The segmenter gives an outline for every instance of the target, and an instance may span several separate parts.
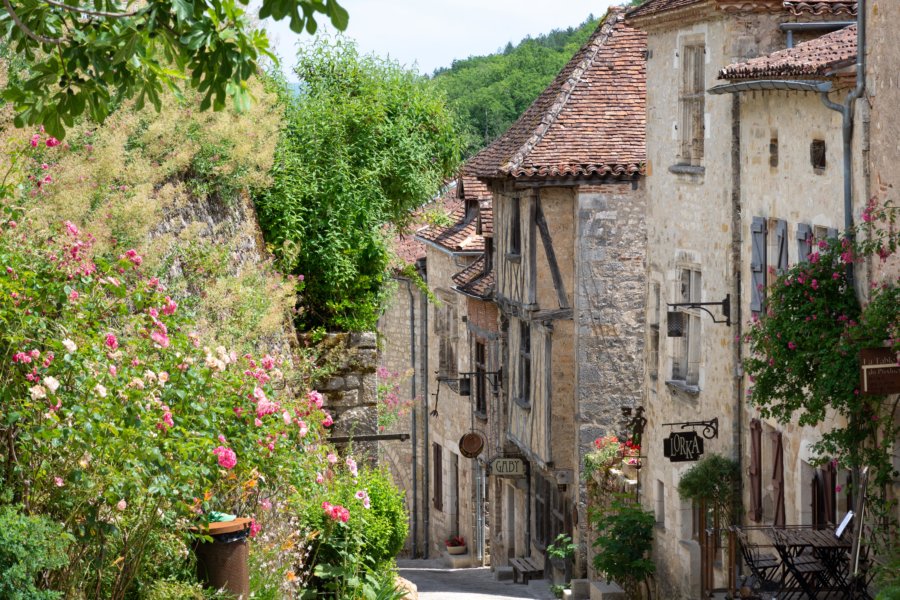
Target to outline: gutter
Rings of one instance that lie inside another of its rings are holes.
[[[407,291],[409,296],[410,314],[410,361],[413,371],[411,379],[411,397],[413,401],[411,413],[412,455],[412,497],[413,501],[412,528],[412,558],[418,558],[418,512],[419,506],[417,484],[418,477],[416,471],[416,467],[418,463],[417,444],[417,412],[415,401],[417,389],[416,350],[416,320],[415,297],[412,290],[412,282],[406,278]]]
[[[420,340],[422,351],[423,425],[424,440],[423,447],[424,464],[423,473],[423,524],[424,546],[424,558],[428,560],[430,553],[430,502],[428,498],[430,487],[430,458],[431,450],[429,444],[428,375],[428,300],[426,294],[420,294],[420,311],[422,323],[420,334]],[[417,269],[423,280],[427,282],[426,259],[420,259],[417,263]]]
[[[832,82],[795,80],[750,80],[718,85],[706,91],[710,94],[719,95],[727,93],[737,93],[749,91],[791,91],[810,92],[826,94],[833,90]]]

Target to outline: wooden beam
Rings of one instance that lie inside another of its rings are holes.
[[[563,308],[565,309],[547,310],[543,310],[537,311],[531,314],[532,321],[557,320],[572,320],[574,312],[572,308]]]
[[[540,190],[535,190],[535,218],[537,227],[540,233],[543,245],[550,269],[554,287],[557,293],[559,307],[564,309],[570,308],[563,280],[555,254],[549,229],[541,207]]]

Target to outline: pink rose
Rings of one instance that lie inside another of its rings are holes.
[[[60,141],[54,137],[50,136],[46,141],[46,146],[49,148],[54,147],[60,145]]]
[[[223,446],[219,446],[212,452],[217,456],[219,465],[226,469],[231,469],[235,467],[237,460],[235,452],[231,449]]]
[[[105,340],[105,345],[112,350],[116,350],[119,346],[116,336],[112,333],[107,333]]]
[[[124,499],[120,499],[120,500],[116,505],[117,510],[121,512],[125,510],[127,507],[127,503]]]

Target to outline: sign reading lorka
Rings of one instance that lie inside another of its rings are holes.
[[[898,364],[898,353],[889,348],[868,348],[860,350],[861,384],[861,393],[871,395],[884,395],[896,393],[900,393],[900,364]]]
[[[667,439],[662,440],[664,445],[663,449],[665,457],[669,458],[671,462],[681,462],[696,461],[703,455],[704,449],[704,440],[695,432],[672,432]]]
[[[496,457],[490,464],[490,471],[492,475],[503,477],[524,477],[526,474],[525,464],[523,460],[519,458],[514,458]]]

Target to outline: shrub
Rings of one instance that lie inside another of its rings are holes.
[[[655,571],[655,565],[648,557],[653,542],[653,527],[655,520],[653,513],[644,510],[638,505],[621,497],[613,501],[609,509],[605,511],[594,510],[589,513],[590,522],[599,535],[592,545],[596,550],[592,561],[596,570],[606,576],[607,581],[617,581],[631,598],[641,598],[639,588]]]
[[[16,506],[0,505],[0,598],[11,600],[50,600],[62,597],[58,592],[44,591],[38,583],[44,581],[49,571],[63,567],[68,561],[67,551],[71,538],[60,525],[42,516],[28,516],[21,513]]]
[[[727,522],[731,523],[736,513],[736,506],[739,501],[738,491],[741,479],[739,467],[737,462],[717,454],[709,454],[689,468],[682,476],[678,484],[678,492],[682,499],[697,502],[704,500],[712,507],[720,511],[724,515]]]
[[[403,226],[412,210],[431,198],[456,167],[459,153],[452,115],[430,82],[392,62],[372,56],[361,56],[352,41],[339,38],[333,41],[322,39],[299,50],[295,71],[301,82],[298,94],[285,88],[286,125],[280,137],[272,171],[273,185],[255,196],[266,239],[273,244],[284,271],[305,276],[308,292],[303,298],[298,323],[304,330],[323,325],[332,330],[356,331],[373,329],[385,299],[389,256],[384,227],[388,222]]]

